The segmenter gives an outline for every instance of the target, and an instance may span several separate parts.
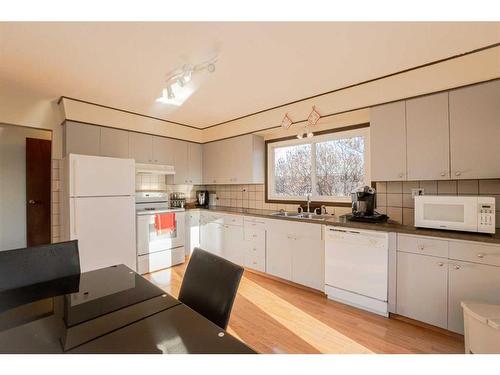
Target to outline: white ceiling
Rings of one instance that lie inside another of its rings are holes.
[[[200,127],[207,126],[288,102],[486,46],[500,41],[500,23],[365,23],[318,23],[196,23],[174,22],[148,23],[90,23],[0,23],[0,81],[18,85],[55,98],[62,95],[124,109]],[[215,73],[194,75],[193,81],[196,91],[180,108],[155,102],[163,87],[166,73],[186,63],[197,63],[218,55]]]

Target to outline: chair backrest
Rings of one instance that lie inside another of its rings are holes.
[[[233,304],[243,272],[243,268],[229,261],[198,248],[195,248],[189,261],[180,290],[179,297],[180,301],[207,318],[220,327],[226,329],[230,316]]]
[[[78,240],[37,246],[19,249],[0,251],[0,291],[12,289],[78,274],[80,273],[80,267],[78,247]]]

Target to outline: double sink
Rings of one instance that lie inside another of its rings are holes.
[[[332,217],[332,215],[325,214],[305,213],[295,213],[283,211],[279,211],[272,214],[270,215],[281,217],[287,217],[293,219],[323,220],[327,220],[327,219]]]

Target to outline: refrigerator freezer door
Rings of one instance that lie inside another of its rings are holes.
[[[69,170],[67,183],[69,188],[69,197],[110,196],[135,195],[135,161],[132,159],[125,159],[93,156],[70,154],[66,162]]]
[[[79,240],[79,248],[81,271],[84,272],[118,264],[124,264],[132,269],[136,270],[135,208],[134,197],[126,196],[124,197],[95,197],[71,198],[69,204],[70,238]]]

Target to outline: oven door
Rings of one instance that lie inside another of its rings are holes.
[[[415,227],[423,227],[464,231],[477,231],[477,197],[451,196],[424,196],[415,197]]]
[[[167,228],[159,228],[157,220],[155,221],[156,214],[145,214],[137,215],[137,247],[138,255],[142,255],[159,251],[171,249],[182,246],[184,246],[184,235],[185,225],[184,212],[173,212],[167,213],[173,215],[173,224]]]

